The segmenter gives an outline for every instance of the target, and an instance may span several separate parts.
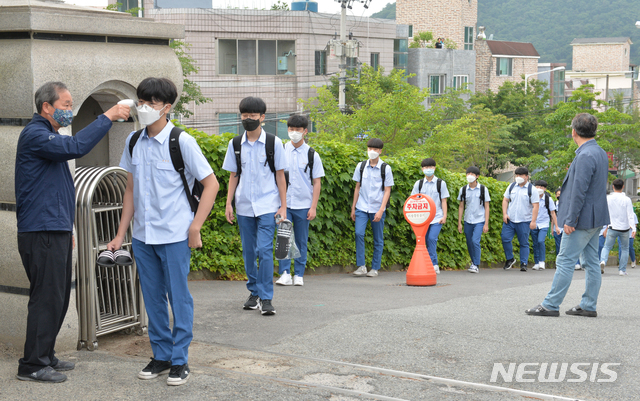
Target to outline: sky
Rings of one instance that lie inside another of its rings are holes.
[[[212,0],[213,8],[227,8],[228,6],[239,7],[262,8],[269,9],[273,3],[277,3],[277,0]],[[349,15],[363,16],[367,16],[379,11],[389,2],[393,2],[393,0],[371,0],[368,9],[365,9],[362,3],[355,2],[351,10],[346,10]],[[317,0],[319,12],[326,13],[340,13],[340,3],[334,0]],[[66,3],[82,6],[88,6],[107,7],[108,1],[106,0],[65,0]],[[290,4],[290,0],[285,2]]]

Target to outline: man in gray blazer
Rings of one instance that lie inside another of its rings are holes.
[[[558,225],[565,228],[556,262],[556,270],[551,289],[542,303],[536,307],[525,311],[527,315],[546,316],[559,316],[559,306],[564,299],[572,280],[575,261],[583,254],[583,266],[586,271],[586,288],[579,305],[566,311],[566,314],[593,317],[597,316],[596,308],[598,295],[601,284],[601,275],[598,263],[598,236],[602,226],[610,224],[606,195],[608,172],[608,159],[606,153],[594,140],[598,123],[595,117],[586,113],[577,114],[572,123],[572,138],[577,145],[576,156],[570,166],[561,188],[563,201],[559,204]]]

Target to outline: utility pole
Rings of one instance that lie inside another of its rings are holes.
[[[363,3],[365,8],[368,8],[369,3],[373,0],[334,0],[341,4],[340,38],[331,40],[329,43],[331,58],[340,57],[339,67],[340,71],[339,76],[339,107],[342,113],[347,113],[346,96],[346,84],[347,78],[346,74],[347,66],[347,58],[357,58],[359,55],[359,46],[358,41],[350,36],[347,40],[347,29],[346,24],[347,8],[351,10],[353,2],[358,2]]]

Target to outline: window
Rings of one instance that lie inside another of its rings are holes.
[[[473,50],[473,40],[474,42],[473,32],[474,28],[472,27],[465,27],[464,38],[464,50]]]
[[[496,72],[497,76],[512,76],[512,63],[513,59],[511,58],[496,58]]]
[[[279,40],[252,40],[218,39],[218,74],[247,75],[295,75],[295,41]]]
[[[323,50],[321,51],[315,51],[315,75],[326,75],[327,73],[327,68],[326,64],[327,58],[327,52]]]
[[[564,101],[565,91],[565,71],[563,70],[553,71],[553,77],[552,99],[552,103],[553,107],[559,103]]]
[[[411,38],[413,37],[413,25],[409,25],[408,28],[408,37]]]
[[[239,132],[240,116],[236,113],[219,113],[218,117],[220,126],[219,127],[219,133],[232,133],[238,136]]]
[[[462,89],[466,89],[468,82],[468,75],[458,75],[453,77],[453,88],[457,90]]]
[[[379,53],[371,53],[371,60],[370,64],[374,71],[378,71],[379,61]]]
[[[138,8],[138,0],[118,0],[119,5],[118,7],[118,11],[122,12],[126,12],[126,11],[134,8]]]
[[[430,78],[430,94],[433,95],[440,95],[444,93],[445,89],[446,79],[446,75],[431,75]]]
[[[394,69],[401,69],[406,70],[408,65],[408,39],[394,39]]]

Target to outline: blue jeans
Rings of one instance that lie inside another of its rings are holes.
[[[526,264],[529,256],[529,242],[528,242],[530,230],[530,222],[515,223],[509,220],[507,224],[503,223],[501,236],[506,259],[510,260],[514,258],[512,241],[515,235],[517,235],[520,245],[519,256],[520,254],[520,262]]]
[[[560,251],[556,260],[556,269],[551,289],[542,303],[543,307],[550,310],[558,311],[561,303],[563,302],[572,280],[575,262],[582,255],[582,265],[585,270],[586,283],[580,306],[583,310],[590,311],[596,310],[598,296],[601,284],[601,274],[598,261],[597,249],[598,245],[598,234],[601,227],[584,230],[576,230],[568,236],[565,232],[561,242]]]
[[[470,224],[466,222],[464,224],[464,231],[466,239],[467,248],[473,265],[479,266],[481,261],[481,247],[480,245],[482,232],[484,223]]]
[[[599,237],[599,241],[598,256],[600,257],[601,253],[602,255],[602,250],[604,247],[605,241],[606,239],[604,235],[600,236]]]
[[[609,254],[615,243],[615,240],[618,239],[620,260],[619,258],[619,270],[625,272],[629,256],[629,237],[631,230],[623,231],[619,231],[609,228],[606,237],[605,244],[600,255],[600,261],[606,263],[608,259]]]
[[[554,236],[556,248],[556,256],[559,254],[561,242],[563,235],[563,233],[557,234],[554,229],[553,236],[554,234]],[[599,247],[598,255],[600,255],[601,249],[604,243],[604,241],[603,237],[600,237],[600,243]],[[577,261],[576,260],[576,265],[582,264],[580,263],[579,257]]]
[[[629,237],[629,259],[633,262],[637,261],[636,260],[636,258],[634,246],[634,238]],[[619,252],[619,264],[620,262],[620,261],[622,254],[623,253]]]
[[[428,252],[433,265],[438,265],[437,248],[438,237],[442,227],[442,224],[435,223],[430,225],[425,237],[425,241]]]
[[[295,238],[295,243],[299,250],[301,255],[300,257],[295,259],[294,266],[294,271],[296,276],[303,277],[305,270],[307,259],[307,246],[309,231],[309,226],[310,222],[307,218],[308,209],[291,209],[287,208],[287,217],[293,222]],[[284,259],[279,261],[279,274],[281,275],[285,272],[290,273],[291,259]]]
[[[188,349],[193,336],[193,312],[194,308],[193,299],[188,288],[187,276],[190,270],[190,263],[191,251],[186,240],[171,244],[149,245],[133,238],[132,243],[132,249],[134,253],[146,310],[149,318],[148,329],[149,338],[154,358],[161,361],[170,361],[174,365],[182,365],[188,363]],[[170,322],[167,303],[168,298],[173,315],[173,333],[170,327]]]
[[[533,242],[534,263],[537,264],[540,262],[545,262],[546,251],[545,242],[546,236],[549,228],[543,228],[539,229],[538,228],[531,230],[532,243]]]
[[[237,215],[238,222],[243,250],[243,255],[245,270],[248,280],[246,285],[251,294],[257,296],[264,300],[272,300],[273,296],[273,272],[274,268],[273,241],[276,227],[274,213],[267,213],[259,216],[252,217]],[[259,268],[255,260],[259,259]]]
[[[373,234],[373,239],[374,247],[371,268],[378,271],[381,267],[381,260],[384,244],[383,230],[384,226],[384,222],[386,215],[386,210],[383,214],[379,222],[373,222],[376,213],[367,213],[356,208],[355,232],[356,252],[356,262],[357,266],[365,266],[365,240],[364,240],[367,224],[370,220]]]

